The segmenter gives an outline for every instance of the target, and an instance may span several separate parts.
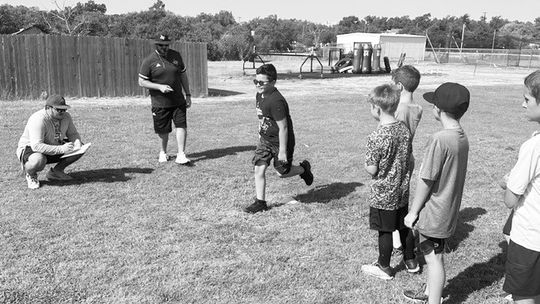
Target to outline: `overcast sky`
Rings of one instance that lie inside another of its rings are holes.
[[[496,15],[510,20],[531,21],[540,16],[540,0],[522,0],[508,1],[494,0],[490,1],[480,0],[452,0],[448,1],[426,0],[371,0],[352,0],[330,1],[320,0],[316,1],[304,0],[191,0],[162,0],[165,5],[165,9],[182,16],[195,16],[202,12],[214,14],[222,10],[230,11],[238,22],[248,21],[257,17],[264,17],[275,14],[278,18],[306,20],[324,24],[336,24],[345,16],[357,16],[361,19],[368,15],[383,17],[408,16],[412,19],[430,12],[432,17],[441,18],[448,16],[462,16],[467,13],[474,21],[485,15],[488,21]],[[154,4],[156,0],[94,0],[94,2],[106,5],[108,14],[144,11]],[[54,0],[0,0],[0,4],[21,5],[29,7],[36,6],[43,10],[50,10],[56,8]],[[57,0],[56,2],[62,6],[73,6],[78,2],[83,2],[87,0]]]

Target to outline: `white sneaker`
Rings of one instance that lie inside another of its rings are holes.
[[[29,190],[30,189],[37,189],[40,187],[40,183],[38,179],[37,174],[33,175],[33,176],[26,173],[25,175],[27,182]]]
[[[163,162],[167,162],[168,161],[168,157],[166,153],[161,151],[159,154],[159,157],[158,162],[163,163]]]
[[[385,280],[391,280],[393,279],[392,272],[391,268],[389,267],[383,269],[376,261],[375,263],[368,265],[362,265],[361,270],[363,272],[369,275]]]
[[[186,165],[190,164],[191,161],[186,157],[185,153],[178,153],[176,158],[175,162],[179,164]]]

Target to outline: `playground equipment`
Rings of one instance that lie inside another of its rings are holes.
[[[384,69],[381,68],[381,45],[379,44],[372,45],[368,42],[354,42],[352,54],[346,55],[338,61],[331,68],[332,73],[344,73],[367,74],[390,73],[391,71],[389,59],[388,57],[383,57],[384,65]]]
[[[310,68],[309,72],[313,73],[313,66],[314,60],[319,64],[320,70],[320,77],[323,78],[323,65],[316,54],[313,50],[308,54],[286,53],[258,53],[254,51],[249,55],[244,58],[243,63],[243,75],[246,75],[245,69],[256,69],[256,60],[262,64],[266,63],[261,56],[274,56],[297,57],[306,57],[302,63],[299,68],[299,78],[302,79],[303,77],[303,68],[306,62],[310,59]],[[246,62],[252,62],[252,68],[246,68]]]

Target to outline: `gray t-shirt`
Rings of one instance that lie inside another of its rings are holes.
[[[434,134],[424,155],[423,161],[419,171],[419,178],[426,180],[434,181],[431,194],[419,214],[419,218],[416,227],[421,234],[431,237],[444,239],[452,236],[456,229],[458,214],[460,208],[463,190],[466,176],[469,146],[468,139],[462,128],[457,129],[444,129]]]

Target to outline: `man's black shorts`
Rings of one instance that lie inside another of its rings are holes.
[[[176,128],[187,128],[186,106],[184,105],[182,106],[166,108],[152,107],[152,113],[154,125],[154,129],[156,133],[160,134],[169,133],[172,131],[172,126],[171,122],[173,122]]]
[[[273,163],[275,169],[279,174],[283,175],[289,173],[292,165],[293,160],[294,148],[294,142],[288,144],[287,151],[287,163],[278,160],[279,146],[270,142],[266,140],[261,137],[258,144],[256,149],[254,155],[252,162],[254,166],[259,166],[265,164],[269,166],[272,159],[274,160]]]

